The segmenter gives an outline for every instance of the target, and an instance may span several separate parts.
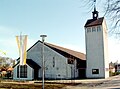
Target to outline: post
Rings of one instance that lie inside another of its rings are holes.
[[[47,35],[40,35],[41,38],[42,36],[42,89],[44,89],[44,80],[45,72],[45,68],[44,55],[44,45],[45,37],[47,37]]]

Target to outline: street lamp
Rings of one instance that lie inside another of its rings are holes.
[[[42,36],[42,89],[44,89],[44,79],[45,69],[44,56],[44,45],[45,37],[47,37],[47,35],[40,35],[41,38]]]

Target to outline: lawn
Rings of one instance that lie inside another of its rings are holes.
[[[22,84],[18,82],[19,83],[2,83],[1,81],[0,85],[0,89],[42,89],[42,84],[25,84],[27,83],[23,84],[22,82]],[[61,89],[66,86],[68,85],[64,84],[45,84],[45,89]]]

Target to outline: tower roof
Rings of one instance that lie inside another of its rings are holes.
[[[96,6],[95,3],[96,5],[96,0],[94,0],[94,11],[92,13],[92,17],[93,15],[92,19],[87,20],[86,25],[85,23],[85,27],[89,27],[93,26],[102,25],[104,17],[99,18],[98,15],[99,12],[96,10]]]
[[[95,19],[91,19],[87,20],[86,25],[85,23],[85,27],[89,27],[93,26],[102,25],[104,17],[100,17],[102,18]]]

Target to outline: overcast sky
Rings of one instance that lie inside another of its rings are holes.
[[[36,41],[41,40],[40,36],[41,34],[45,34],[47,35],[46,42],[58,45],[64,47],[68,48],[81,52],[85,53],[85,39],[84,26],[87,20],[92,18],[92,13],[91,8],[84,8],[85,6],[81,0],[0,0],[0,50],[2,50],[7,53],[6,57],[10,57],[14,59],[15,59],[19,57],[18,49],[16,41],[15,36],[20,34],[20,33],[28,35],[28,44],[27,48],[30,48]],[[113,37],[109,37],[109,57],[111,62],[111,60],[113,61],[120,60],[120,54],[119,50],[120,50],[119,44]],[[103,10],[101,9],[102,5],[101,2],[97,2],[97,10],[99,11],[99,15],[101,18],[104,14]],[[0,55],[5,56],[1,54]]]

